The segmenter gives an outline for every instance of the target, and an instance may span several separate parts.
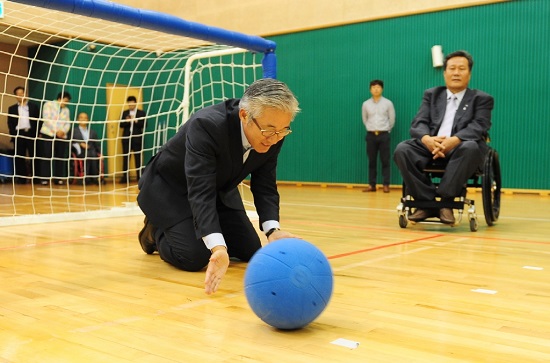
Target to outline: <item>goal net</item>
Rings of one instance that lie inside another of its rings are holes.
[[[145,164],[195,111],[229,98],[241,97],[248,85],[260,77],[275,77],[274,43],[261,38],[223,30],[185,21],[166,14],[137,9],[100,0],[48,1],[17,0],[1,2],[4,17],[0,19],[0,137],[0,225],[4,225],[139,214],[136,202],[138,177]]]

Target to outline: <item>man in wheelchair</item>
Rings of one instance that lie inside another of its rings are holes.
[[[72,149],[74,157],[80,162],[78,167],[74,168],[74,177],[81,178],[79,181],[83,184],[94,184],[98,185],[101,182],[100,173],[101,144],[98,138],[96,131],[88,127],[89,119],[87,112],[80,112],[78,115],[78,126],[73,128],[72,137]]]
[[[467,51],[457,51],[445,56],[443,74],[446,85],[425,90],[419,110],[413,120],[410,129],[411,138],[398,144],[394,153],[394,159],[402,175],[407,194],[419,201],[452,201],[463,194],[467,181],[482,165],[489,150],[486,141],[491,124],[491,113],[494,103],[493,97],[486,93],[468,88],[473,64],[472,56]],[[416,222],[437,216],[444,224],[455,224],[455,219],[452,208],[444,208],[427,209],[418,208],[407,219]],[[438,186],[434,184],[425,169],[435,162],[442,163],[445,169]]]

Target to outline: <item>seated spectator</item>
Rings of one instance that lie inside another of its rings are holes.
[[[473,63],[471,55],[464,51],[457,51],[445,57],[443,74],[446,86],[437,87],[426,90],[419,110],[412,122],[410,133],[412,138],[398,144],[394,153],[394,159],[404,180],[408,194],[416,200],[434,200],[438,196],[445,202],[461,195],[468,180],[484,161],[488,150],[486,141],[491,124],[491,113],[494,102],[493,97],[481,91],[468,89]],[[432,217],[438,217],[443,223],[454,224],[455,220],[452,209],[442,208],[438,210],[417,209],[408,219],[412,221],[419,221]],[[442,160],[445,164],[445,172],[437,188],[422,170],[435,160]]]
[[[80,112],[77,119],[79,126],[73,128],[72,139],[72,148],[77,158],[83,159],[84,184],[99,184],[100,180],[100,167],[101,145],[97,135],[96,131],[88,127],[89,118],[86,112]]]

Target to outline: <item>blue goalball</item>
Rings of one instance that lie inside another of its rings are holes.
[[[256,315],[266,323],[278,329],[289,330],[303,328],[313,321],[324,311],[331,297],[333,288],[333,273],[327,258],[316,246],[304,240],[291,238],[275,241],[258,250],[250,260],[245,273],[244,281],[245,293],[248,303]]]

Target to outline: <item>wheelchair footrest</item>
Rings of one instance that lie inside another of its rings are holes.
[[[434,200],[430,201],[414,200],[408,200],[403,197],[402,202],[404,207],[407,208],[426,209],[447,208],[454,209],[463,210],[465,204],[469,206],[474,205],[474,201],[469,199],[465,199],[462,201],[448,201]]]

